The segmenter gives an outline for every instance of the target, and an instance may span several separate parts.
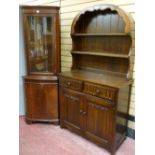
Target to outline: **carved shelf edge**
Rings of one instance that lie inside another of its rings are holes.
[[[120,16],[121,16],[124,21],[126,25],[125,27],[125,31],[126,33],[130,33],[132,28],[133,20],[131,16],[123,11],[122,9],[114,5],[108,4],[104,5],[98,5],[92,6],[88,8],[85,9],[78,14],[74,19],[72,23],[71,30],[71,34],[75,33],[75,29],[74,29],[76,24],[79,19],[80,19],[81,15],[83,15],[88,12],[98,11],[99,10],[103,11],[109,9],[112,11],[116,11],[119,15]]]

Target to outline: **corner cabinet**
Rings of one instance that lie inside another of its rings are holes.
[[[126,137],[129,105],[130,89],[132,82],[130,74],[130,54],[132,42],[132,38],[130,34],[132,22],[126,13],[118,7],[111,5],[105,5],[101,6],[95,6],[82,11],[74,18],[71,29],[72,45],[72,67],[71,71],[59,73],[59,92],[60,114],[60,125],[83,136],[110,151],[112,155],[114,155],[117,149]]]
[[[36,121],[40,121],[58,123],[59,119],[58,118],[58,78],[57,76],[60,71],[60,54],[59,39],[60,35],[59,30],[59,7],[39,6],[21,6],[22,11],[23,15],[23,23],[24,35],[25,51],[26,61],[27,75],[23,77],[24,81],[25,89],[26,111],[26,122],[31,123]]]

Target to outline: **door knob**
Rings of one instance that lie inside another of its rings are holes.
[[[80,113],[83,113],[82,109],[81,111],[80,109]]]
[[[85,113],[87,112],[83,112],[83,115],[87,114]]]

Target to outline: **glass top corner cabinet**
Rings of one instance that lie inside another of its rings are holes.
[[[59,26],[59,7],[39,6],[23,6],[22,9],[23,15],[25,43],[26,56],[27,68],[27,73],[33,75],[42,74],[53,75],[58,74],[56,73],[60,71],[59,56]]]
[[[23,25],[24,39],[25,51],[26,63],[27,75],[23,77],[24,83],[25,92],[26,116],[26,123],[30,123],[38,121],[43,122],[50,122],[57,123],[59,122],[58,113],[58,74],[60,71],[60,40],[59,11],[59,7],[49,6],[21,6],[22,15],[23,19]]]

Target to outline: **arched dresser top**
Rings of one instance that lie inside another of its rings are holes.
[[[133,20],[130,15],[128,15],[125,11],[118,7],[114,5],[108,4],[103,4],[105,5],[100,5],[92,6],[81,11],[73,20],[71,28],[71,34],[75,33],[75,27],[77,23],[80,19],[82,15],[84,15],[89,12],[99,11],[103,11],[107,10],[116,11],[118,15],[122,18],[125,24],[125,33],[129,33],[131,32],[131,28],[132,26]]]

